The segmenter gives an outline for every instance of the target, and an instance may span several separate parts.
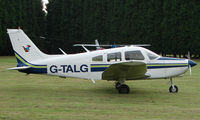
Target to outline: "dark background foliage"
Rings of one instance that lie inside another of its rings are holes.
[[[153,45],[148,48],[162,55],[175,55],[173,56],[181,55],[185,56],[189,50],[192,53],[193,57],[200,57],[200,1],[196,0],[192,0],[188,1],[184,0],[160,0],[156,1],[134,0],[50,0],[47,8],[48,14],[45,14],[42,10],[42,5],[40,0],[0,0],[0,55],[13,55],[11,46],[6,32],[6,28],[17,28],[19,25],[41,50],[51,54],[60,53],[58,48],[62,48],[66,53],[75,53],[79,52],[83,49],[78,47],[73,47],[73,44],[78,43],[94,43],[94,39],[98,39],[100,43],[105,44],[143,44],[147,43]],[[45,37],[47,39],[41,39],[41,36]]]

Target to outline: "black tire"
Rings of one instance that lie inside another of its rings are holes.
[[[174,86],[174,90],[172,86],[170,86],[169,91],[171,93],[177,93],[178,92],[178,88],[175,84]]]
[[[121,83],[117,82],[115,84],[115,88],[118,89],[120,87]]]
[[[119,86],[118,90],[120,94],[128,94],[130,91],[129,87],[125,84],[123,84]]]

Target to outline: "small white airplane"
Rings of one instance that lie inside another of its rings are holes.
[[[115,81],[115,86],[118,91],[122,94],[126,94],[130,91],[129,87],[125,83],[126,80],[145,80],[161,78],[170,78],[170,86],[169,90],[172,94],[178,92],[178,87],[172,83],[172,77],[182,76],[188,69],[191,70],[191,68],[197,64],[195,62],[189,59],[172,58],[166,57],[162,57],[151,51],[142,47],[130,46],[99,50],[93,51],[85,50],[88,52],[76,54],[67,54],[61,50],[65,54],[61,55],[49,55],[45,54],[39,50],[24,32],[20,29],[7,29],[17,61],[18,62],[17,67],[11,68],[9,70],[17,70],[29,74],[45,74],[58,76],[63,77],[72,77],[85,79],[92,80],[93,84],[97,80],[102,80]]]

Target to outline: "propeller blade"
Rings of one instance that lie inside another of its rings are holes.
[[[187,56],[190,61],[190,51],[188,51],[188,56]]]
[[[191,66],[189,63],[188,66],[190,73],[190,77],[192,75],[192,71]],[[190,51],[188,51],[188,57],[187,55],[188,59],[189,61],[191,57],[190,56]]]
[[[190,64],[189,67],[190,75],[192,75],[192,71],[191,66]]]

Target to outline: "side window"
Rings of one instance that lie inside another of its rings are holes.
[[[141,51],[137,50],[135,51],[126,51],[125,54],[125,59],[128,60],[144,60],[144,56],[142,55]]]
[[[107,61],[110,62],[121,61],[122,60],[121,57],[121,52],[117,52],[115,53],[111,53],[107,54]]]
[[[101,55],[97,56],[96,56],[92,58],[92,61],[103,61],[103,56]]]

